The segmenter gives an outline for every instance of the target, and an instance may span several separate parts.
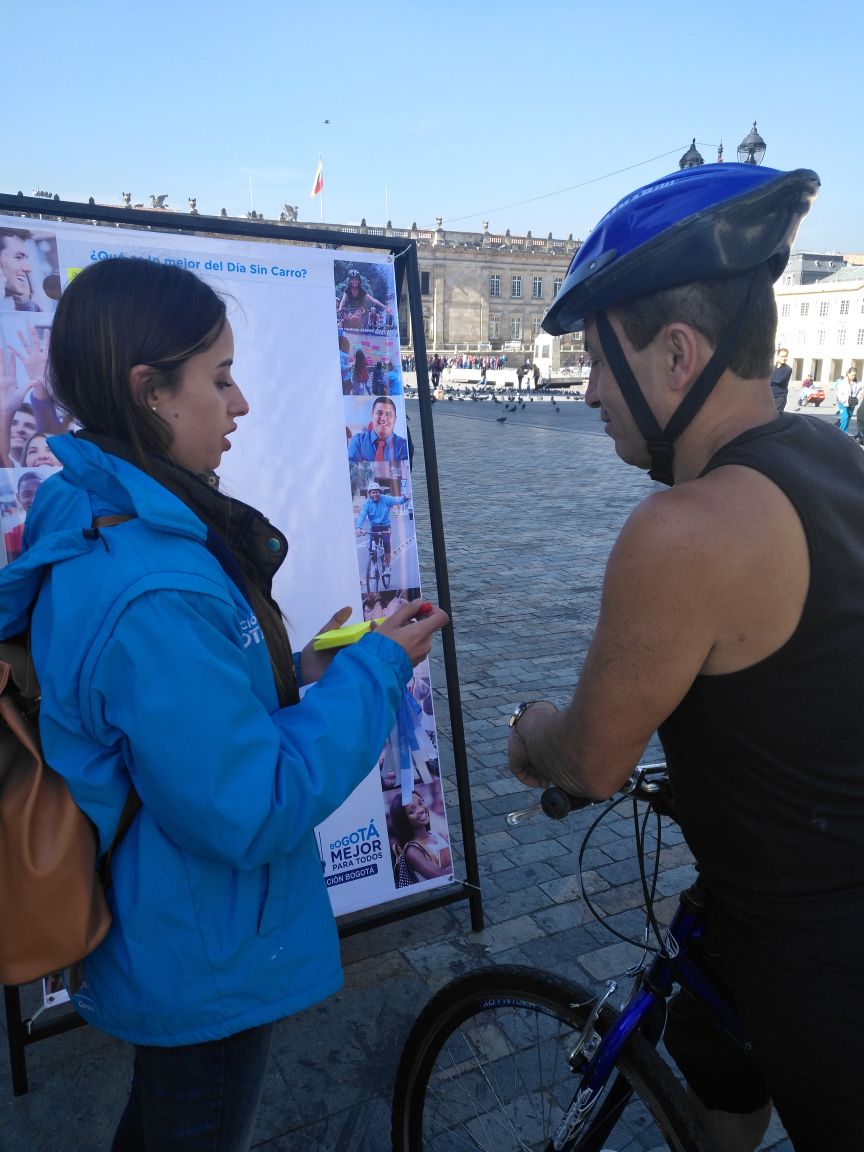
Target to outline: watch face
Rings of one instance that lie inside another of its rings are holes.
[[[518,705],[512,714],[509,720],[509,725],[514,727],[523,714],[527,707],[527,703],[523,702]]]

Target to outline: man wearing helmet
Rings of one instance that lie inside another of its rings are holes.
[[[352,267],[348,272],[344,290],[337,307],[337,318],[344,328],[358,329],[373,325],[368,325],[370,311],[376,309],[389,316],[389,309],[363,287],[360,270]]]
[[[586,400],[599,414],[619,456],[671,487],[648,496],[630,515],[608,560],[598,624],[573,699],[562,711],[546,700],[516,710],[509,737],[510,767],[528,785],[553,782],[579,795],[608,797],[626,781],[656,729],[663,743],[682,829],[711,894],[707,942],[752,1034],[753,1055],[727,1054],[689,1004],[679,1004],[667,1037],[715,1142],[725,1152],[754,1149],[765,1131],[772,1096],[797,1152],[817,1152],[864,1147],[864,1124],[858,1098],[864,1079],[864,994],[859,974],[864,945],[864,721],[856,690],[837,696],[837,684],[860,685],[864,671],[864,456],[851,440],[818,419],[777,412],[769,384],[776,323],[773,284],[785,265],[795,233],[819,186],[815,173],[726,164],[688,169],[639,190],[605,215],[577,254],[543,326],[554,335],[583,327],[591,368]],[[833,727],[793,706],[814,684],[824,684]]]
[[[367,487],[367,498],[360,511],[355,524],[356,534],[361,535],[364,523],[368,520],[370,528],[370,547],[379,537],[383,543],[385,573],[389,573],[391,561],[391,526],[390,511],[392,507],[408,503],[408,497],[404,496],[395,497],[383,493],[381,486],[375,480]]]

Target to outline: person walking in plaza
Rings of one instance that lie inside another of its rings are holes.
[[[792,367],[787,363],[788,357],[788,348],[778,348],[776,359],[770,380],[771,391],[777,408],[778,413],[783,413],[787,404],[789,385],[792,375]]]
[[[840,430],[846,434],[849,430],[851,418],[859,402],[861,394],[861,385],[857,377],[857,371],[854,366],[850,366],[844,376],[837,380],[835,387]]]
[[[656,729],[664,747],[679,822],[710,896],[704,942],[750,1033],[750,1048],[732,1046],[697,1001],[674,1000],[665,1037],[716,1149],[752,1152],[767,1128],[772,1098],[796,1152],[843,1152],[864,1147],[864,989],[860,976],[864,937],[864,718],[856,692],[838,695],[837,686],[864,682],[864,453],[826,422],[778,413],[770,385],[776,310],[773,288],[820,182],[809,169],[785,173],[748,165],[724,164],[685,169],[638,190],[608,212],[581,246],[543,325],[554,336],[583,328],[591,367],[587,395],[619,457],[670,488],[648,494],[627,519],[607,563],[599,617],[574,694],[562,711],[546,700],[520,704],[510,721],[509,754],[513,774],[531,786],[554,782],[578,797],[607,798],[626,782]],[[806,693],[808,710],[788,708]],[[831,731],[818,718],[830,708]]]
[[[28,632],[42,691],[40,726],[45,755],[94,825],[102,851],[111,843],[127,799],[137,794],[141,805],[111,861],[109,935],[82,963],[79,983],[70,988],[75,1008],[92,1026],[135,1045],[131,1091],[112,1144],[113,1152],[246,1152],[251,1141],[275,1022],[332,995],[342,984],[339,943],[312,829],[339,806],[369,771],[394,724],[403,691],[447,616],[438,609],[418,620],[418,599],[329,660],[310,645],[293,655],[282,613],[271,595],[271,581],[286,555],[287,539],[259,511],[219,492],[215,471],[249,405],[234,376],[233,336],[224,301],[191,271],[120,256],[85,267],[60,296],[49,345],[53,397],[83,430],[49,441],[64,469],[43,481],[27,518],[22,556],[0,572],[0,638]],[[351,612],[340,608],[323,628],[339,627]],[[298,689],[316,682],[302,700]]]

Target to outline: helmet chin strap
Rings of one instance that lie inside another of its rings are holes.
[[[644,437],[652,463],[649,475],[653,480],[672,486],[674,482],[674,443],[696,416],[731,360],[748,316],[759,269],[751,275],[748,289],[735,316],[724,333],[711,359],[694,382],[663,430],[659,424],[643,394],[616,335],[605,313],[597,312],[595,318],[601,347],[620,390],[640,433]]]

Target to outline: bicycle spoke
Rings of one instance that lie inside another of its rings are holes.
[[[565,1055],[573,1036],[572,1030],[541,1014],[518,1008],[497,1009],[493,1021],[484,1020],[482,1025],[456,1032],[445,1047],[426,1091],[434,1098],[439,1113],[431,1118],[439,1134],[448,1136],[450,1146],[526,1152],[544,1146],[555,1110],[559,1123],[569,1099],[557,1100],[564,1072],[569,1073]],[[557,1025],[552,1035],[547,1025]]]
[[[504,966],[460,977],[440,991],[422,1013],[406,1045],[394,1089],[393,1129],[394,1149],[401,1152],[543,1152],[551,1147],[580,1088],[580,1074],[571,1069],[569,1057],[591,1014],[592,993],[544,974],[523,968]],[[644,1152],[667,1147],[680,1152],[695,1152],[701,1147],[684,1093],[655,1051],[640,1035],[633,1035],[619,1055],[612,1077],[566,1144],[568,1152],[609,1147]],[[606,1036],[617,1014],[605,1007],[596,1019],[592,1016],[592,1041]]]

